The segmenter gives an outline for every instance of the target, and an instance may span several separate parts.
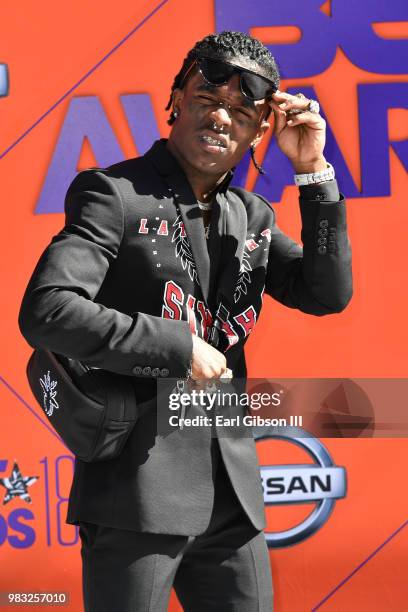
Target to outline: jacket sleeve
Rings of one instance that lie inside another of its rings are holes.
[[[298,309],[308,314],[321,315],[341,312],[349,302],[352,296],[352,280],[351,253],[346,224],[346,210],[343,196],[339,195],[336,180],[314,186],[300,187],[300,206],[302,222],[301,236],[303,248],[280,231],[275,223],[272,228],[265,288],[265,292],[286,306]]]
[[[69,187],[65,202],[66,225],[53,239],[42,255],[33,273],[23,298],[19,315],[19,325],[21,333],[32,347],[46,348],[56,353],[80,360],[89,365],[128,375],[145,375],[142,369],[148,366],[147,371],[156,369],[155,375],[178,377],[185,377],[191,363],[192,345],[191,333],[187,322],[165,319],[144,313],[125,314],[94,301],[110,266],[115,264],[124,231],[124,212],[120,194],[113,180],[102,173],[94,170],[88,170],[78,174]]]

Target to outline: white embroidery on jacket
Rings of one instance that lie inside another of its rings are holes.
[[[57,381],[51,380],[50,377],[50,371],[46,372],[48,373],[44,373],[44,381],[41,377],[39,380],[43,391],[43,405],[47,416],[52,416],[54,409],[58,409],[59,407],[58,403],[55,398],[58,391],[54,390],[57,385]]]
[[[180,259],[183,269],[187,271],[191,280],[198,282],[196,267],[190,245],[180,213],[173,224],[174,230],[172,237],[172,243],[175,243],[175,250],[176,258],[180,257]]]
[[[234,302],[237,303],[240,298],[242,294],[247,294],[247,285],[251,283],[251,278],[249,273],[253,270],[249,261],[249,254],[245,249],[244,251],[241,266],[236,288],[234,292]]]

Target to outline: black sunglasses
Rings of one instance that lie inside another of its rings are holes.
[[[240,88],[243,95],[253,101],[266,99],[276,92],[277,88],[273,82],[251,71],[226,62],[226,61],[201,57],[195,59],[188,69],[183,78],[180,86],[181,88],[186,78],[194,66],[198,65],[200,73],[208,84],[215,86],[220,86],[226,84],[234,74],[238,73],[240,77]]]

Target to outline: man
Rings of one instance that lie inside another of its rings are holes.
[[[344,199],[340,198],[334,174],[324,158],[325,124],[314,101],[278,92],[279,74],[271,54],[260,42],[241,33],[227,32],[205,37],[189,52],[174,82],[169,103],[171,132],[168,140],[157,141],[144,156],[118,163],[104,170],[93,169],[79,173],[68,190],[66,201],[66,225],[43,253],[24,296],[19,322],[21,330],[29,343],[132,378],[141,415],[121,455],[117,459],[86,464],[77,460],[66,521],[81,526],[85,610],[98,611],[165,610],[173,584],[185,611],[272,611],[272,589],[268,552],[262,530],[265,526],[263,499],[254,441],[248,437],[213,437],[204,427],[186,437],[181,430],[160,437],[156,421],[164,407],[156,405],[156,381],[159,377],[198,381],[227,376],[246,377],[243,347],[259,316],[264,292],[292,308],[319,316],[342,311],[351,297],[350,249],[346,232]],[[303,249],[278,230],[270,204],[259,196],[229,186],[233,170],[249,147],[256,167],[255,149],[269,128],[272,108],[277,143],[293,164],[300,186]]]

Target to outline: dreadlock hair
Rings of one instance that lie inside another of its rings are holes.
[[[211,34],[196,43],[194,47],[189,51],[183,62],[182,68],[176,76],[172,86],[169,100],[165,110],[169,110],[172,106],[174,90],[184,86],[184,79],[192,64],[196,58],[201,56],[219,54],[231,58],[235,58],[241,56],[256,62],[263,70],[263,75],[270,79],[277,89],[279,85],[279,81],[280,77],[278,68],[274,59],[269,50],[257,39],[240,32],[232,31],[224,31],[218,34]],[[260,174],[265,174],[264,170],[256,161],[253,146],[250,150],[252,161],[255,167]],[[172,109],[167,124],[172,125],[175,121],[176,117]]]
[[[224,31],[218,34],[211,34],[196,43],[194,47],[189,51],[184,61],[181,69],[174,79],[169,100],[165,110],[170,110],[172,103],[174,90],[184,86],[183,80],[195,59],[201,55],[211,54],[209,55],[219,54],[231,58],[242,56],[254,61],[264,69],[265,76],[271,80],[277,88],[279,84],[279,71],[275,61],[269,50],[257,39],[240,32],[230,31]],[[170,125],[174,124],[175,118],[172,110],[170,116],[167,122]]]

